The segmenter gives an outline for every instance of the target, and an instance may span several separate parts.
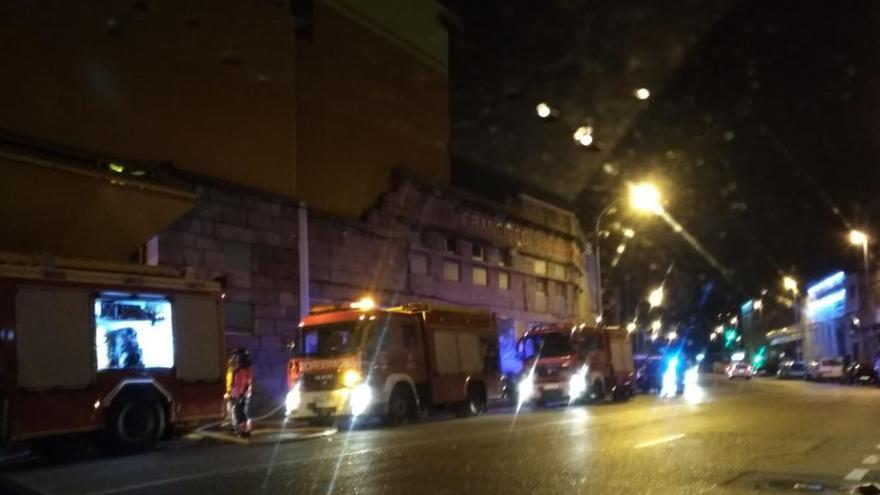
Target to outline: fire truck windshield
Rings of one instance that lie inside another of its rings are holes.
[[[569,335],[561,333],[547,333],[543,334],[535,334],[524,337],[520,342],[519,349],[523,359],[529,359],[538,354],[542,357],[558,357],[574,353],[574,348]]]
[[[311,357],[322,357],[335,356],[355,352],[362,344],[369,325],[368,323],[357,321],[349,321],[323,325],[309,326],[303,328],[302,339],[299,355]]]

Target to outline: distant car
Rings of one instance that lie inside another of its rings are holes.
[[[822,381],[829,380],[841,380],[844,376],[844,368],[843,361],[838,358],[822,358],[818,360],[812,361],[808,367],[805,379],[810,380]]]
[[[789,361],[781,364],[776,374],[777,378],[784,379],[802,379],[806,377],[807,373],[807,367],[803,362],[795,361]]]
[[[846,368],[843,381],[848,384],[860,384],[865,385],[877,383],[878,377],[873,367],[870,363],[854,363]]]
[[[752,367],[748,363],[744,362],[736,362],[730,364],[727,368],[726,373],[729,379],[740,378],[745,378],[746,380],[750,380],[752,376]]]

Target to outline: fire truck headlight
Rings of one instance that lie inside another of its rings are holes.
[[[517,385],[518,405],[521,405],[529,400],[532,396],[534,392],[534,381],[531,372],[521,379]]]
[[[370,388],[367,384],[362,384],[355,387],[352,391],[349,398],[352,415],[356,417],[364,413],[368,408],[372,400],[372,392]]]
[[[587,378],[587,369],[584,367],[579,370],[570,377],[568,385],[569,385],[569,397],[573,400],[578,399],[585,393],[587,388],[586,384]]]
[[[286,412],[288,415],[295,411],[299,408],[301,401],[301,395],[300,391],[299,384],[297,384],[287,394],[285,402]]]
[[[352,388],[356,386],[361,383],[363,379],[361,374],[358,370],[352,369],[347,369],[343,375],[342,382],[345,387]]]

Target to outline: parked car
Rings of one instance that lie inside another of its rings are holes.
[[[740,362],[731,363],[728,367],[726,373],[729,379],[740,378],[745,378],[746,380],[750,380],[752,376],[752,367],[748,363],[740,361]]]
[[[848,384],[860,384],[864,385],[877,383],[878,377],[873,367],[870,363],[853,363],[846,368],[843,381]]]
[[[779,368],[776,375],[778,379],[802,379],[806,377],[807,373],[807,367],[803,362],[797,361],[787,361],[789,362],[782,363]]]
[[[830,380],[841,380],[844,376],[844,368],[843,361],[839,358],[820,358],[822,359],[812,361],[808,367],[805,378],[808,380],[815,380],[819,381]]]

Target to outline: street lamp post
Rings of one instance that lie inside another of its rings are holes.
[[[863,281],[862,285],[863,289],[863,299],[866,311],[865,319],[872,328],[873,326],[875,317],[874,313],[873,296],[871,292],[870,283],[869,250],[869,238],[867,234],[858,230],[851,230],[849,233],[849,239],[850,243],[857,246],[861,246],[863,257]]]
[[[644,183],[634,184],[629,186],[629,197],[631,206],[636,210],[658,214],[662,211],[659,192],[653,184],[645,182]],[[596,241],[595,246],[596,268],[597,284],[596,282],[597,294],[597,307],[599,318],[603,315],[604,310],[602,285],[600,247],[601,222],[605,215],[616,210],[619,199],[615,199],[601,210],[597,217],[594,232]],[[626,237],[632,237],[632,231],[625,232]]]

